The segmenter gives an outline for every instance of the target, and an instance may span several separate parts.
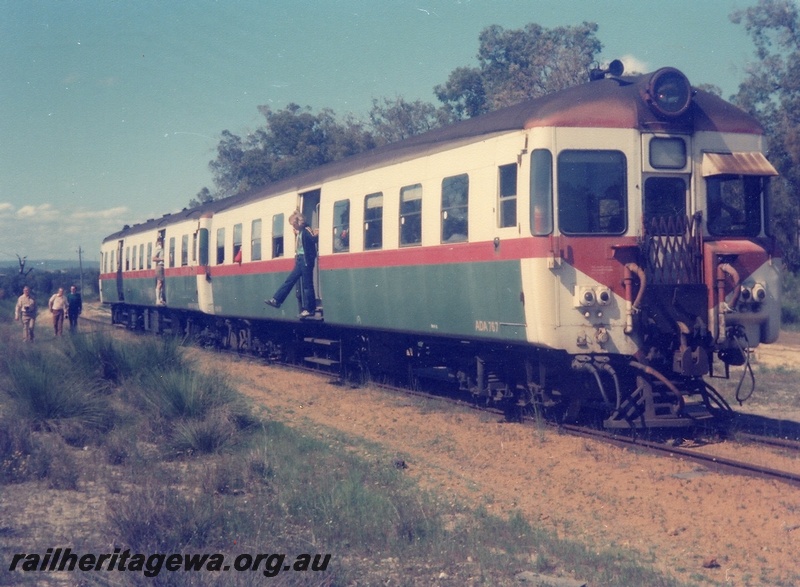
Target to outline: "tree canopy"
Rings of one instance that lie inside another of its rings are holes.
[[[601,50],[597,24],[586,22],[576,26],[547,29],[532,22],[521,29],[507,30],[494,24],[480,32],[476,66],[457,67],[433,92],[440,104],[406,101],[403,97],[375,99],[365,122],[350,115],[340,118],[328,107],[316,112],[293,103],[280,110],[259,106],[266,124],[243,137],[226,130],[222,132],[215,159],[209,163],[214,179],[214,189],[203,188],[192,201],[192,205],[259,187],[320,165],[445,125],[583,82]],[[785,259],[792,270],[800,269],[800,252],[797,245],[800,175],[800,15],[795,0],[759,0],[755,6],[731,14],[732,22],[743,25],[754,42],[756,59],[746,67],[745,76],[733,100],[756,117],[764,126],[769,143],[769,157],[782,175],[773,184],[773,229],[785,252]],[[720,93],[719,88],[699,86]]]
[[[366,123],[350,115],[338,120],[333,110],[325,108],[315,114],[310,108],[292,104],[276,111],[266,105],[259,108],[266,125],[243,137],[226,130],[222,131],[215,158],[210,163],[216,189],[203,188],[189,204],[194,205],[256,188],[312,168],[388,143],[398,141],[458,120],[475,116],[529,98],[535,97],[585,81],[589,69],[602,46],[595,36],[597,24],[584,23],[578,26],[547,29],[532,23],[520,30],[506,30],[498,26],[489,26],[479,35],[478,68],[456,67],[445,83],[433,90],[441,105],[419,101],[410,102],[401,97],[374,100]]]
[[[797,245],[798,221],[800,217],[800,202],[797,197],[800,184],[800,15],[797,4],[792,0],[760,0],[756,6],[732,13],[731,20],[737,24],[742,24],[754,42],[756,60],[747,66],[745,79],[740,85],[738,93],[733,98],[736,103],[756,117],[765,128],[769,150],[768,157],[780,173],[780,178],[772,182],[773,230],[783,247],[785,261],[794,272],[800,267],[800,252]]]
[[[494,24],[480,32],[477,68],[460,67],[453,71],[445,84],[436,87],[434,91],[440,101],[455,112],[458,117],[472,117],[587,81],[587,74],[603,46],[596,37],[597,24],[585,22],[578,26],[546,29],[533,22],[518,30],[506,30]]]

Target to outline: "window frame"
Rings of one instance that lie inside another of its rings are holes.
[[[383,221],[384,199],[383,192],[375,192],[364,196],[364,221],[363,225],[364,233],[363,249],[367,251],[383,249]]]
[[[285,256],[285,235],[284,214],[282,213],[273,215],[272,220],[271,243],[271,258],[281,258]]]
[[[568,236],[618,236],[625,233],[628,227],[627,166],[627,157],[623,151],[616,149],[566,149],[558,153],[557,159],[556,186],[558,197],[557,219],[560,232]],[[570,157],[576,157],[571,161],[566,161]],[[583,226],[578,225],[583,219]]]
[[[441,196],[440,217],[441,221],[440,232],[440,240],[442,244],[449,244],[469,241],[469,177],[468,173],[463,173],[443,178],[441,185]],[[453,214],[463,212],[463,218]],[[463,232],[457,231],[458,228],[463,228]]]
[[[421,246],[422,242],[422,212],[423,188],[421,183],[417,183],[401,187],[399,194],[399,247]],[[406,234],[416,235],[416,240],[406,240]],[[405,199],[406,192],[416,196],[410,199]],[[414,203],[414,206],[406,206],[410,203]],[[412,223],[410,229],[408,222]]]
[[[216,255],[215,257],[216,261],[215,265],[220,265],[224,264],[225,260],[225,227],[218,227],[216,233]]]
[[[251,237],[250,241],[251,249],[251,261],[260,261],[262,258],[262,242],[263,220],[259,218],[251,220]]]
[[[351,206],[349,198],[334,201],[333,208],[333,224],[332,228],[333,244],[333,254],[350,252],[350,246],[349,237],[351,232],[350,227],[351,220],[350,215]]]
[[[181,252],[180,256],[181,260],[181,267],[188,266],[189,262],[189,234],[184,234],[181,238]]]
[[[498,166],[497,184],[497,224],[498,228],[517,227],[518,211],[517,207],[518,197],[518,165],[515,163]],[[511,186],[510,178],[506,177],[509,171],[513,171],[513,193],[506,192]],[[506,208],[509,204],[513,209],[513,219],[506,218]]]

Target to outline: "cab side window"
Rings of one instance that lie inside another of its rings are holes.
[[[627,227],[627,199],[626,158],[622,152],[606,150],[565,150],[558,155],[558,215],[559,227],[564,234],[584,235],[605,234],[623,234]]]

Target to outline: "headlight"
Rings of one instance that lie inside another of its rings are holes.
[[[596,289],[596,295],[597,303],[602,306],[610,305],[612,299],[612,295],[610,289],[606,287],[600,287]]]
[[[682,115],[690,107],[692,96],[692,91],[690,83],[684,74],[675,68],[662,68],[652,74],[646,89],[645,99],[656,113],[662,116],[673,118]]]
[[[593,288],[586,286],[579,286],[576,291],[574,305],[576,308],[585,307],[590,307],[596,305],[597,301]]]
[[[752,288],[753,300],[756,302],[761,303],[766,300],[767,294],[765,287],[761,284],[757,284]]]

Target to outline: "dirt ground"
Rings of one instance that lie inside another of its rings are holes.
[[[800,585],[800,489],[783,483],[710,472],[682,460],[654,457],[592,441],[561,435],[553,429],[530,427],[502,422],[495,416],[473,410],[444,407],[434,400],[419,401],[381,390],[334,385],[328,378],[194,350],[204,366],[229,372],[242,392],[271,417],[321,437],[334,432],[380,444],[386,452],[406,461],[406,473],[440,497],[505,515],[519,511],[529,522],[599,549],[618,548],[640,553],[640,561],[682,580],[704,585],[767,586]],[[65,528],[64,512],[75,512],[84,520],[103,513],[108,491],[89,482],[79,491],[32,490],[24,486],[6,486],[0,494],[0,527],[29,528],[32,536],[57,537]],[[747,458],[800,472],[800,458],[726,443],[709,448],[724,456]],[[800,335],[787,335],[776,345],[760,350],[756,359],[765,364],[800,366]],[[364,444],[353,440],[355,450],[364,451]],[[771,410],[787,419],[778,405]],[[591,584],[592,577],[575,577]]]
[[[230,363],[230,359],[204,357],[203,362],[228,371],[238,379],[240,389],[275,418],[322,435],[329,428],[376,442],[405,460],[408,472],[425,488],[500,515],[519,511],[533,524],[544,526],[564,537],[602,548],[613,546],[641,553],[641,560],[680,579],[719,585],[759,586],[800,584],[800,488],[773,481],[708,472],[680,460],[648,456],[596,442],[562,435],[551,429],[539,429],[501,422],[497,418],[468,409],[454,411],[416,402],[384,391],[331,385],[323,378],[245,362]],[[720,455],[757,461],[800,472],[798,456],[776,454],[760,449],[734,447],[730,443],[710,447]],[[800,337],[793,336],[773,350],[762,350],[757,360],[800,363]]]

